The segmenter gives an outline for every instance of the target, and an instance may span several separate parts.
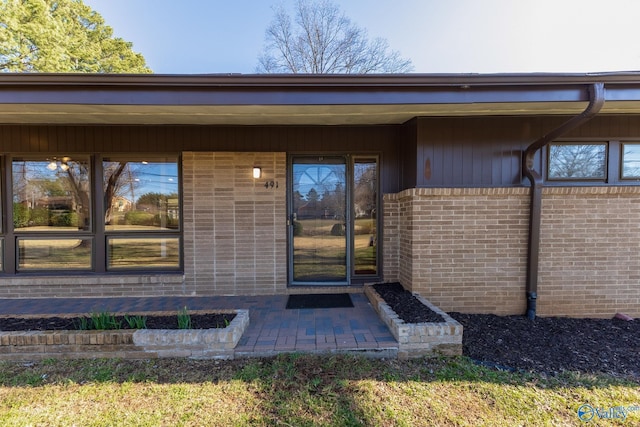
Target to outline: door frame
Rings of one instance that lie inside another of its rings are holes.
[[[376,153],[287,153],[287,192],[286,196],[287,228],[287,270],[288,286],[296,287],[307,286],[345,286],[379,281],[382,277],[382,201],[381,190],[382,186],[381,179],[381,153]],[[293,175],[293,166],[295,158],[326,158],[342,157],[345,161],[345,189],[346,207],[345,211],[346,265],[346,279],[342,281],[293,281],[294,260],[293,251],[293,188],[294,184]],[[355,164],[358,159],[368,159],[375,160],[376,168],[376,192],[375,196],[376,210],[376,215],[375,219],[376,227],[375,237],[376,241],[376,266],[377,270],[375,274],[355,274],[355,250],[354,245],[355,241],[354,230],[355,223],[354,190],[354,174]]]

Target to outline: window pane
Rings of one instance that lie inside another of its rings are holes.
[[[18,239],[18,268],[20,271],[29,270],[91,270],[92,239],[71,239],[61,238],[56,240],[44,239]]]
[[[13,223],[15,231],[56,231],[89,230],[91,226],[90,221],[91,196],[90,191],[90,167],[87,159],[74,159],[67,157],[53,158],[38,160],[21,160],[17,159],[12,162],[13,192]]]
[[[569,180],[588,179],[605,179],[606,175],[606,144],[549,144],[548,179],[565,179]]]
[[[346,204],[346,161],[344,157],[307,158],[300,157],[292,159],[292,171],[294,183],[292,187],[294,224],[292,244],[293,263],[292,268],[292,277],[294,281],[305,282],[342,282],[347,280],[347,257]]]
[[[104,177],[103,175],[105,209],[104,215],[106,230],[156,230],[179,229],[179,196],[178,165],[177,158],[145,161],[116,158],[110,158],[103,162]]]
[[[356,159],[354,166],[354,211],[355,215],[354,234],[354,271],[356,275],[372,275],[377,274],[377,189],[377,168],[376,159],[364,160]]]
[[[108,252],[109,256],[108,265],[109,269],[156,268],[178,269],[180,266],[179,259],[180,249],[179,238],[129,238],[113,237],[108,239]]]
[[[549,144],[549,168],[548,175],[549,179],[567,179],[571,180],[586,179],[606,179],[606,144]]]
[[[640,178],[640,144],[623,144],[622,157],[622,178]]]

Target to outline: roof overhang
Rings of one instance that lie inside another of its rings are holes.
[[[575,115],[581,112],[589,100],[588,87],[597,82],[605,82],[606,102],[600,114],[640,114],[640,72],[622,73],[574,74],[421,75],[417,74],[393,75],[110,75],[72,74],[0,74],[0,124],[114,124],[137,125],[145,124],[188,125],[350,125],[401,124],[415,117]]]

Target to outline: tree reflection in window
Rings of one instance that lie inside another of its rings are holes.
[[[640,179],[640,144],[623,144],[622,156],[622,179]]]
[[[90,170],[88,159],[73,159],[66,157],[58,158],[54,157],[50,159],[33,160],[17,159],[13,161],[12,168],[13,190],[13,223],[15,231],[24,231],[89,230],[91,217]]]
[[[606,144],[550,144],[548,154],[548,178],[560,180],[577,180],[606,179]]]
[[[104,159],[103,164],[104,208],[104,219],[107,230],[156,229],[179,229],[179,197],[178,166],[177,159],[157,159],[146,161],[135,161],[128,159]]]

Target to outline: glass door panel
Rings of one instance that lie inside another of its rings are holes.
[[[354,275],[378,275],[378,270],[378,222],[378,197],[377,193],[378,185],[377,159],[356,158],[354,162],[353,179],[353,216],[354,220],[353,237]]]
[[[290,250],[290,275],[293,284],[325,283],[332,284],[346,284],[348,280],[347,260],[349,259],[347,242],[350,235],[350,229],[348,225],[347,195],[347,166],[345,157],[293,157],[291,168],[292,172],[290,224],[291,241]]]

